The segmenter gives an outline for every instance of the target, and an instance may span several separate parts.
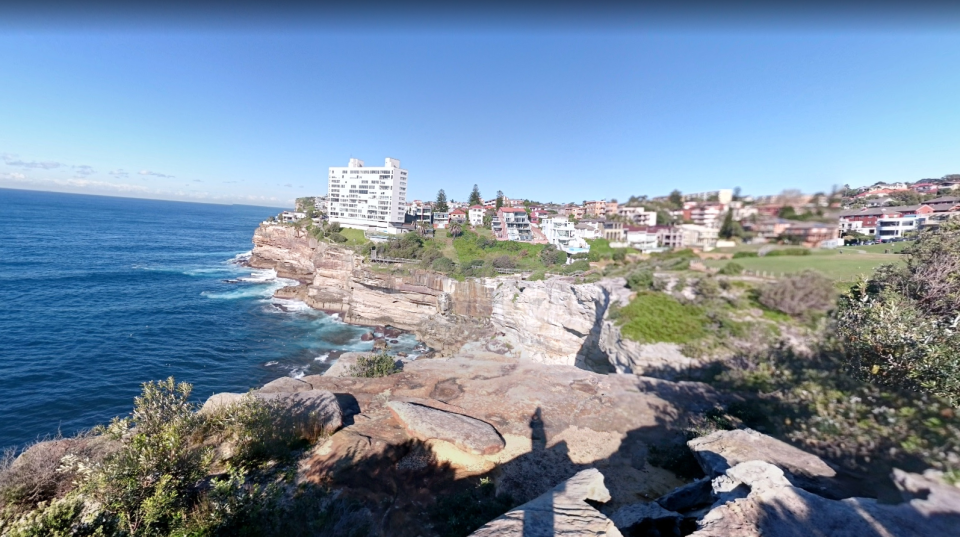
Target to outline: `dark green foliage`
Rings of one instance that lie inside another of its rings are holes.
[[[510,496],[496,494],[496,486],[490,481],[483,478],[477,486],[455,494],[439,496],[435,505],[430,511],[429,515],[440,537],[466,537],[489,521],[501,515],[517,505]]]
[[[744,270],[743,266],[735,262],[729,262],[721,268],[718,272],[718,274],[732,276],[734,276],[742,274]]]
[[[909,258],[905,264],[882,266],[870,281],[857,285],[842,297],[837,312],[838,334],[844,344],[846,361],[855,373],[862,379],[882,385],[929,393],[945,399],[955,406],[960,406],[960,296],[960,224],[949,223],[939,232],[926,231],[909,250]]]
[[[540,259],[544,266],[548,266],[563,264],[567,261],[567,253],[559,250],[553,245],[546,245],[541,251],[539,255]]]
[[[783,312],[795,317],[804,316],[808,317],[818,313],[824,313],[832,309],[836,301],[836,293],[832,280],[814,271],[807,270],[802,272],[790,274],[770,284],[765,285],[759,292],[759,302],[769,308]]]
[[[335,221],[334,222],[330,222],[327,228],[327,231],[331,233],[338,233],[342,230],[340,223]]]
[[[332,240],[337,243],[342,243],[347,242],[347,238],[340,233],[338,232],[332,232],[327,235],[331,240]]]
[[[472,206],[477,205],[482,205],[483,203],[480,192],[477,185],[475,184],[469,196],[468,205]]]
[[[705,276],[696,281],[695,287],[696,295],[702,300],[712,300],[720,297],[721,291],[718,281],[713,277],[709,276]]]
[[[433,209],[435,212],[446,213],[449,211],[446,194],[444,190],[440,189],[438,192],[435,204],[434,203]]]
[[[356,377],[361,377],[372,378],[388,376],[402,370],[402,367],[397,364],[396,358],[385,353],[381,353],[371,356],[362,356],[358,358],[355,365],[351,366],[350,371],[350,375]]]
[[[452,272],[456,267],[454,261],[446,257],[440,257],[432,262],[431,268],[436,271],[443,272]]]
[[[774,249],[769,251],[764,254],[768,257],[787,256],[800,256],[811,255],[811,251],[806,248],[782,248],[780,249]]]
[[[654,284],[654,275],[652,271],[648,269],[642,268],[632,271],[626,278],[626,284],[629,289],[636,291],[648,290],[652,288]]]
[[[733,217],[732,208],[728,210],[718,234],[720,238],[728,240],[734,238],[742,238],[744,234],[744,231],[740,223],[734,220]]]
[[[753,258],[758,257],[758,252],[740,251],[742,252],[736,252],[732,255],[733,259],[744,258]]]

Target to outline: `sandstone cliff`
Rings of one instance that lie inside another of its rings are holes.
[[[260,268],[275,268],[280,276],[300,280],[304,285],[279,291],[282,296],[299,299],[314,308],[339,314],[346,322],[364,325],[389,325],[414,332],[420,339],[444,355],[452,355],[468,342],[497,340],[507,347],[508,353],[526,361],[570,365],[595,371],[640,374],[672,370],[687,365],[675,347],[666,346],[644,346],[622,339],[618,327],[604,319],[610,304],[618,302],[625,305],[630,296],[621,278],[588,284],[574,284],[571,277],[530,282],[511,277],[470,279],[459,281],[437,273],[415,269],[409,274],[399,276],[373,270],[365,258],[350,249],[317,241],[292,227],[279,225],[262,225],[256,230],[250,265]]]

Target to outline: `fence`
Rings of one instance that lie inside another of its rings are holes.
[[[372,249],[370,258],[371,262],[380,263],[417,263],[420,261],[416,259],[397,258],[382,256],[379,255],[377,249]]]

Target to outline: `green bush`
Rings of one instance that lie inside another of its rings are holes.
[[[330,233],[338,233],[342,230],[340,223],[335,221],[329,223],[327,227],[327,231]]]
[[[454,261],[446,257],[440,257],[433,261],[431,266],[433,270],[441,272],[450,272],[455,269],[455,265]]]
[[[769,308],[797,317],[826,312],[835,306],[836,294],[833,281],[826,277],[814,271],[807,270],[797,273],[790,274],[772,283],[766,285],[759,290],[759,302]]]
[[[786,248],[782,249],[774,249],[767,252],[764,256],[800,256],[811,255],[811,251],[806,248]]]
[[[620,309],[618,321],[621,327],[621,333],[628,339],[645,343],[663,342],[686,343],[702,337],[706,334],[705,326],[710,321],[699,306],[683,304],[667,294],[651,292],[641,292],[626,306]]]
[[[330,232],[327,236],[332,240],[337,243],[342,243],[347,242],[347,238],[340,233],[338,232]]]
[[[626,279],[626,284],[628,288],[634,291],[648,290],[652,288],[654,284],[654,273],[648,269],[642,268],[634,271],[629,274]]]
[[[943,398],[955,406],[960,406],[960,295],[960,222],[947,222],[937,231],[925,231],[908,250],[909,256],[905,263],[880,267],[869,281],[857,285],[842,297],[837,312],[838,334],[844,344],[846,362],[860,378],[877,384],[927,393]]]
[[[511,257],[507,255],[502,255],[492,260],[492,264],[495,268],[506,269],[511,269],[516,268],[516,261]]]
[[[362,356],[357,359],[356,364],[352,365],[350,369],[350,376],[372,378],[389,376],[402,370],[402,367],[398,365],[395,358],[385,353],[381,353],[371,356]]]
[[[740,251],[742,252],[737,252],[733,254],[732,259],[744,258],[754,258],[759,256],[757,252]]]
[[[718,274],[732,276],[738,275],[742,274],[745,269],[743,266],[738,263],[734,262],[727,262],[718,272]]]
[[[712,300],[720,297],[721,291],[719,284],[716,278],[709,276],[705,276],[696,281],[694,288],[698,297],[703,300]]]

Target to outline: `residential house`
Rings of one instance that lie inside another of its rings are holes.
[[[699,248],[705,251],[711,250],[716,247],[719,232],[717,228],[694,224],[682,224],[678,226],[681,230],[683,234],[683,247],[694,247]]]
[[[684,247],[684,234],[683,230],[676,226],[659,225],[661,226],[652,226],[648,228],[648,232],[656,233],[658,243],[661,247],[675,249],[679,249]]]
[[[584,202],[583,207],[586,215],[596,217],[606,216],[606,206],[607,202],[603,200],[598,201],[590,201]]]
[[[496,237],[500,240],[527,241],[532,241],[533,237],[531,225],[527,214],[525,210],[521,208],[507,207],[500,207],[494,220],[493,230]]]
[[[588,221],[581,221],[575,225],[575,233],[580,239],[589,240],[600,238],[603,236],[603,227],[601,223],[595,220]]]
[[[288,211],[282,211],[278,216],[278,220],[283,223],[293,223],[306,218],[306,212]]]
[[[877,223],[879,219],[894,219],[906,216],[926,217],[936,212],[934,206],[928,204],[905,206],[865,208],[840,212],[838,234],[842,236],[848,232],[855,232],[870,236],[877,236]]]
[[[449,214],[449,222],[462,224],[466,223],[467,219],[467,212],[460,208],[452,210]]]
[[[631,221],[638,226],[645,227],[653,226],[657,224],[657,217],[656,212],[647,212],[643,207],[637,206],[626,206],[620,205],[615,213],[627,220]]]
[[[483,226],[483,222],[486,212],[486,208],[480,205],[474,205],[469,207],[468,212],[468,216],[469,224],[475,227],[479,227]]]
[[[445,212],[438,212],[434,211],[432,214],[432,223],[435,228],[441,229],[445,229],[449,222],[449,213]]]
[[[689,219],[695,224],[710,227],[719,228],[726,213],[726,206],[721,203],[702,203],[690,210]]]
[[[572,250],[581,251],[584,247],[589,251],[589,246],[583,238],[577,236],[574,223],[565,218],[559,217],[544,219],[541,228],[549,244],[552,244],[559,249],[566,251]]]
[[[617,201],[607,201],[605,207],[605,215],[614,215],[618,214],[618,210],[619,204]]]
[[[582,219],[585,215],[585,210],[583,207],[574,205],[567,205],[562,207],[558,210],[558,214],[562,216],[572,216],[578,220]]]
[[[807,247],[819,247],[828,242],[834,241],[838,234],[838,226],[834,225],[816,222],[806,222],[790,221],[787,228],[781,235],[792,238]]]
[[[625,241],[632,247],[640,250],[644,252],[648,252],[657,249],[659,245],[657,232],[655,230],[651,231],[647,226],[640,226],[624,225]]]

